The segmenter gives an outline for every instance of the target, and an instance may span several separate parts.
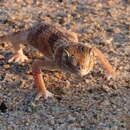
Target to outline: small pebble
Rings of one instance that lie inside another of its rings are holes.
[[[3,114],[4,113],[7,111],[7,107],[5,103],[3,101],[0,105],[0,110]]]
[[[0,55],[0,60],[3,60],[5,57],[2,55]]]
[[[3,67],[7,70],[11,68],[12,67],[8,64],[5,64]]]

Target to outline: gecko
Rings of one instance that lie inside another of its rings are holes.
[[[29,59],[24,55],[22,46],[21,45],[27,44],[32,46],[41,52],[44,56],[42,58],[34,60],[32,67],[32,71],[35,84],[37,89],[37,93],[35,99],[35,100],[39,100],[41,98],[47,99],[48,97],[52,97],[55,95],[54,94],[47,90],[44,81],[42,74],[42,70],[48,70],[53,71],[55,70],[64,72],[72,74],[78,76],[82,77],[88,74],[93,68],[97,60],[102,65],[108,76],[108,79],[112,78],[116,78],[116,73],[113,69],[106,57],[98,48],[94,47],[87,46],[86,44],[83,44],[78,41],[78,37],[76,33],[72,32],[69,31],[57,26],[48,23],[42,22],[28,29],[24,30],[23,30],[2,36],[0,37],[0,41],[8,42],[12,43],[15,53],[9,60],[9,62],[25,62]]]

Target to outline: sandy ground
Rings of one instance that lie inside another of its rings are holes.
[[[119,75],[118,79],[114,80],[106,81],[104,72],[100,65],[97,64],[92,72],[86,76],[82,82],[78,82],[72,77],[70,75],[58,72],[53,72],[45,71],[43,74],[47,86],[50,91],[58,95],[56,98],[45,100],[41,99],[40,101],[34,103],[33,100],[36,92],[32,76],[31,67],[32,62],[38,57],[41,56],[38,51],[31,48],[25,48],[25,54],[31,59],[25,64],[8,63],[8,59],[13,55],[13,50],[11,45],[6,43],[0,43],[0,130],[130,130],[130,1],[128,0],[7,0],[0,0],[0,35],[2,35],[30,27],[39,21],[43,21],[50,22],[54,24],[58,24],[67,29],[78,33],[80,41],[84,44],[94,44],[106,54],[110,62]]]

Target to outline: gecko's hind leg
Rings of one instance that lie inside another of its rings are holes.
[[[15,52],[15,55],[9,59],[9,62],[26,62],[28,60],[27,56],[24,55],[23,50],[23,49],[20,44],[15,44],[14,48]]]

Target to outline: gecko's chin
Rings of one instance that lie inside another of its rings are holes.
[[[67,68],[63,67],[65,68],[61,70],[65,70],[63,71],[66,72],[75,76],[78,77],[82,78],[83,77],[86,75],[88,74],[86,73],[89,73],[84,70],[80,70],[69,68],[65,67]]]
[[[88,74],[86,71],[79,71],[76,73],[79,77],[83,77]]]
[[[86,74],[85,75],[80,73],[81,72],[73,72],[72,75],[77,78],[83,78]]]

